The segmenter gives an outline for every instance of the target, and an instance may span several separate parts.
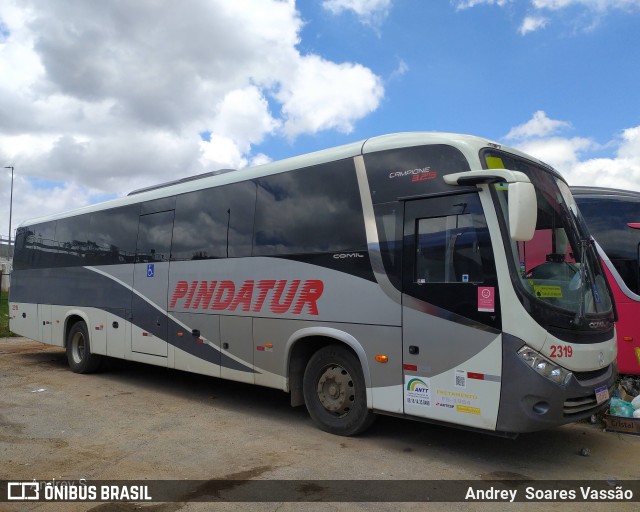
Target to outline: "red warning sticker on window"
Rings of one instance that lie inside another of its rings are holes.
[[[483,312],[495,312],[495,291],[494,287],[478,287],[478,311]]]

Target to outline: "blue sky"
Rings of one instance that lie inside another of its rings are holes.
[[[461,3],[444,1],[402,1],[389,3],[388,15],[374,27],[358,24],[358,17],[352,10],[333,15],[312,2],[297,3],[303,17],[308,22],[303,31],[302,47],[333,59],[361,62],[385,80],[385,97],[376,111],[359,122],[354,132],[364,136],[395,131],[436,130],[471,133],[502,140],[513,128],[530,120],[536,111],[544,111],[547,116],[570,124],[561,132],[566,136],[583,136],[605,146],[623,129],[640,125],[640,1],[619,3],[627,8],[615,8],[614,1],[604,10],[593,8],[598,2],[577,2],[559,10],[533,9],[533,2],[479,2],[473,8],[459,9]],[[547,19],[545,27],[522,35],[521,26],[525,18],[535,12]],[[340,143],[341,134],[327,133],[327,144]]]
[[[391,132],[433,130],[476,134],[518,147],[554,165],[571,183],[640,189],[640,0],[237,0],[189,0],[182,2],[107,0],[102,2],[5,0],[0,5],[0,167],[15,165],[13,229],[28,217],[65,210],[124,194],[134,189],[222,167],[240,168]],[[9,171],[0,174],[0,235],[7,235]]]

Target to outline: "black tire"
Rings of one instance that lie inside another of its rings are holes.
[[[303,390],[306,407],[313,421],[321,430],[334,434],[344,436],[351,436],[361,433],[369,427],[375,419],[375,415],[367,408],[366,389],[362,368],[358,359],[352,352],[340,345],[329,345],[318,350],[311,358],[306,367],[303,379]]]
[[[102,356],[91,353],[90,344],[90,340],[87,327],[85,321],[79,321],[72,326],[67,337],[66,352],[69,366],[73,372],[82,374],[95,372],[99,370],[103,360]]]

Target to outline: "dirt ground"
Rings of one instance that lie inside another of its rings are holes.
[[[304,408],[290,408],[288,395],[278,391],[134,363],[113,362],[105,372],[82,376],[69,371],[63,350],[21,338],[0,339],[0,479],[7,480],[128,480],[178,479],[203,481],[224,479],[293,480],[537,480],[637,480],[640,475],[640,437],[604,432],[602,424],[579,423],[540,433],[523,435],[513,440],[383,416],[363,435],[352,439],[334,436],[315,429]],[[0,510],[148,510],[162,512],[201,510],[398,510],[398,503],[184,503],[155,504],[35,503],[0,503]],[[488,504],[401,504],[402,510],[494,510],[518,508],[536,510],[584,510],[585,504],[550,503]],[[638,502],[615,504],[615,510],[638,510]],[[610,503],[588,505],[590,510],[613,510]]]

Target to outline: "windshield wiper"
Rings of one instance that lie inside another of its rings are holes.
[[[587,263],[587,250],[592,247],[592,239],[584,238],[580,240],[580,284],[578,309],[574,319],[574,324],[580,326],[586,319],[585,313],[586,291],[587,290],[586,286],[587,276],[592,287],[594,313],[597,312],[598,306],[598,292],[594,289],[595,285],[595,280],[590,267]]]
[[[584,239],[580,239],[580,274],[579,281],[580,279],[579,300],[578,309],[574,318],[574,325],[580,326],[585,318],[585,305],[586,297],[585,299],[586,264],[585,260],[586,256],[586,251],[588,240]]]

